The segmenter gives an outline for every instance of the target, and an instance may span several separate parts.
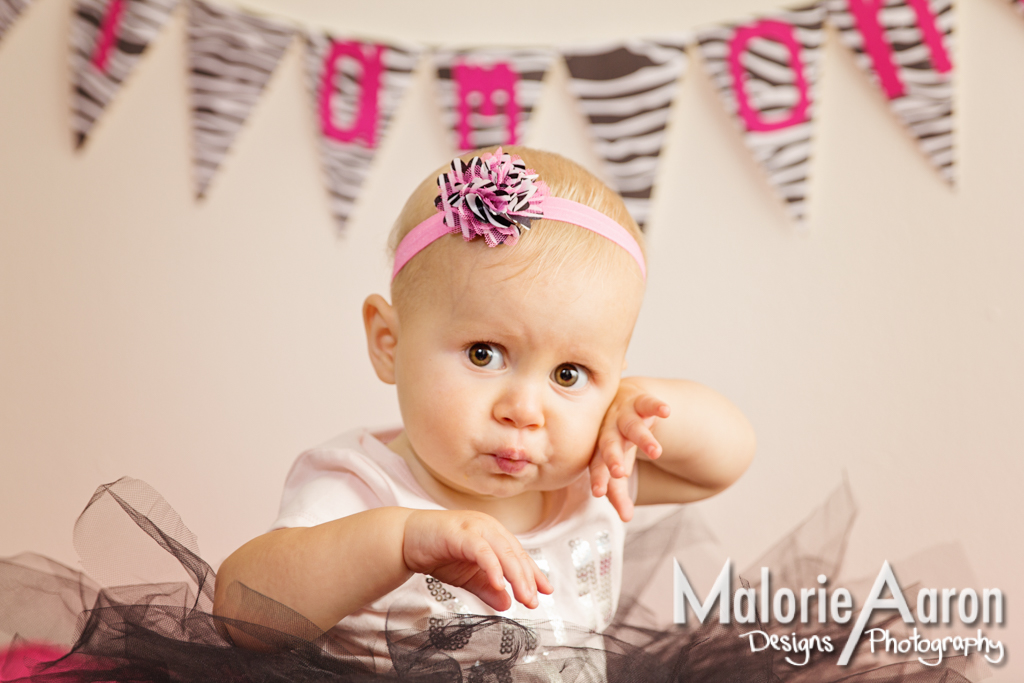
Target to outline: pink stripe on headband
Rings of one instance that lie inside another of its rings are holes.
[[[636,261],[645,280],[646,271],[643,253],[636,239],[624,228],[608,216],[586,205],[569,200],[555,197],[546,197],[544,204],[544,218],[573,224],[592,231],[610,240],[625,249]]]
[[[488,247],[516,244],[523,230],[528,230],[533,220],[544,218],[570,223],[597,233],[624,248],[637,261],[644,279],[647,275],[642,252],[636,240],[625,228],[597,210],[570,200],[549,196],[547,186],[532,169],[527,168],[520,156],[505,153],[498,147],[495,152],[473,157],[465,163],[460,157],[453,160],[448,171],[438,177],[439,194],[435,200],[438,213],[419,224],[404,237],[396,250],[392,279],[413,256],[442,235],[461,232],[465,242],[482,235]]]
[[[645,280],[646,270],[642,252],[635,238],[624,228],[615,221],[604,214],[588,206],[566,199],[548,196],[543,201],[543,218],[570,223],[599,234],[625,249],[636,261]],[[445,213],[439,212],[419,224],[405,235],[396,249],[392,280],[410,259],[427,246],[442,236],[451,233],[461,232],[458,228],[450,228],[444,222]]]

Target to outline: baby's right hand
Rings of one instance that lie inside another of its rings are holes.
[[[517,538],[492,516],[483,513],[466,510],[429,511],[415,510],[406,519],[403,546],[404,561],[410,571],[431,575],[443,582],[470,591],[495,610],[502,611],[511,608],[511,601],[505,589],[505,578],[511,584],[516,600],[530,608],[538,607],[537,591],[550,595],[552,587],[531,557],[524,551]]]

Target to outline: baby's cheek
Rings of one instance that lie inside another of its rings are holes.
[[[544,488],[551,490],[565,488],[577,480],[584,472],[588,471],[591,458],[589,454],[581,457],[580,453],[572,453],[549,465]]]
[[[571,452],[570,460],[577,469],[584,469],[588,467],[596,446],[600,431],[602,420],[594,416],[580,417],[574,428],[569,448]]]
[[[555,450],[568,467],[578,472],[588,466],[597,442],[606,409],[603,401],[598,400],[590,403],[579,403],[558,416],[550,425],[549,437]]]
[[[600,433],[601,428],[605,426],[605,421],[608,416],[609,411],[613,402],[614,395],[608,397],[605,401],[600,402],[592,411],[589,415],[588,423],[592,431],[593,439],[596,441]]]

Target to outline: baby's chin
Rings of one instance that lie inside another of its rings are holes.
[[[559,491],[568,487],[586,473],[586,467],[572,472],[559,473],[556,477],[546,473],[542,473],[538,476],[518,478],[514,475],[496,475],[487,478],[486,484],[480,485],[477,491],[477,495],[486,496],[494,498],[510,498],[527,493]]]
[[[460,494],[485,499],[508,499],[525,494],[563,490],[576,482],[582,476],[588,476],[589,459],[579,458],[579,464],[561,463],[541,463],[505,462],[489,454],[482,454],[466,465],[468,470],[462,473],[432,468],[421,460],[425,470],[439,483]]]

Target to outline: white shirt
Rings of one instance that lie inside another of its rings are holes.
[[[524,623],[546,621],[554,645],[578,644],[580,635],[603,630],[610,622],[618,605],[625,527],[607,498],[595,498],[590,491],[589,473],[585,471],[555,499],[555,514],[533,530],[516,536],[552,583],[553,595],[538,594],[540,606],[533,611],[516,602],[507,612],[496,612],[473,594],[417,573],[399,588],[343,619],[331,632],[355,655],[388,658],[383,632],[387,629],[428,629],[431,617],[463,613],[505,616]],[[445,510],[417,482],[405,461],[384,444],[398,435],[399,429],[376,434],[360,429],[345,433],[300,455],[289,472],[283,492],[280,513],[272,529],[314,526],[377,507],[394,506],[425,510]],[[636,498],[636,474],[630,478],[630,495]]]

